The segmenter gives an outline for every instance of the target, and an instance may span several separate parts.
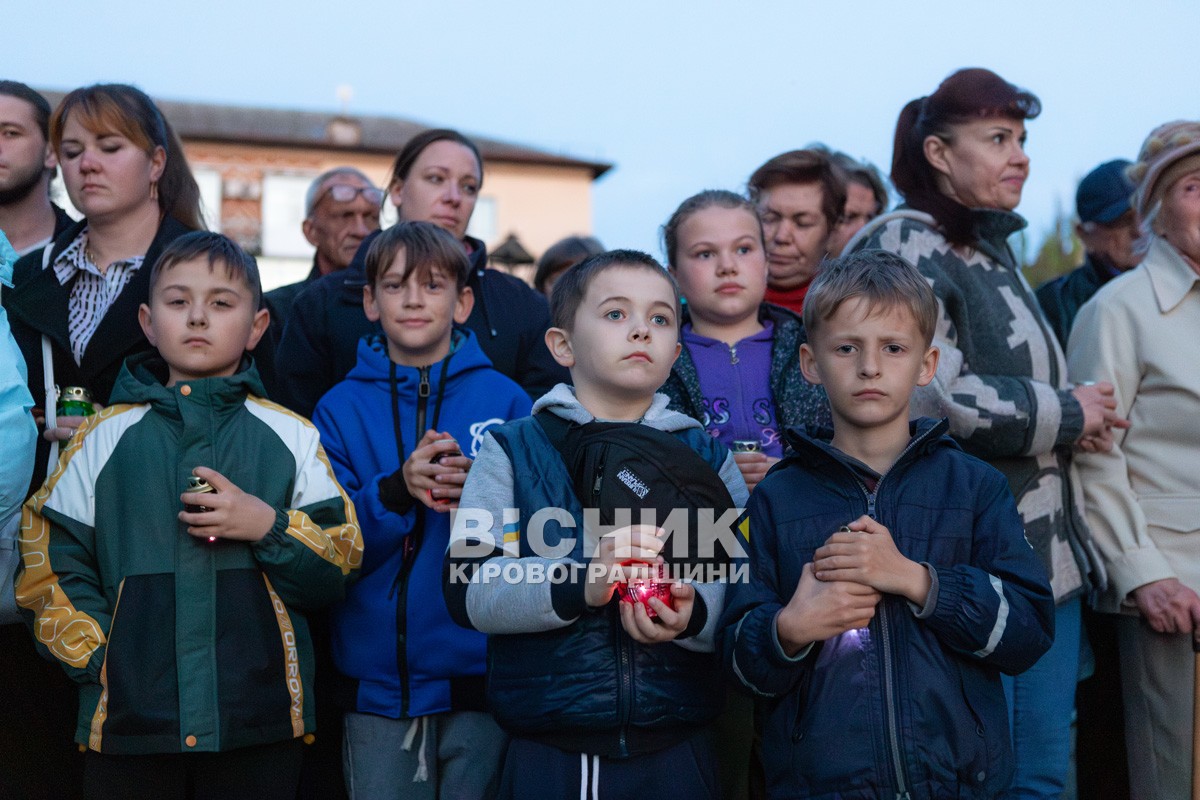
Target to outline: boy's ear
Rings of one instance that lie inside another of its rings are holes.
[[[922,387],[927,385],[932,381],[936,374],[937,368],[940,358],[940,351],[938,347],[931,345],[927,350],[923,358],[921,371],[918,377],[917,385]]]
[[[139,306],[138,313],[138,318],[139,324],[144,334],[151,345],[157,347],[156,336],[152,326],[151,310],[147,303],[143,303]]]
[[[474,306],[474,298],[472,289],[468,286],[464,286],[459,292],[455,307],[453,318],[455,322],[461,325],[465,324]]]
[[[270,313],[268,309],[262,308],[255,313],[249,337],[245,349],[248,351],[253,351],[265,333],[269,326],[270,318]]]
[[[553,357],[558,364],[569,369],[575,365],[575,359],[570,341],[569,334],[561,328],[551,327],[546,331],[545,342]]]
[[[817,364],[813,351],[807,343],[802,343],[799,349],[799,358],[801,371],[804,378],[814,385],[821,385],[821,381]]]
[[[366,317],[371,322],[378,322],[381,315],[375,302],[373,288],[369,283],[363,286],[363,306]]]

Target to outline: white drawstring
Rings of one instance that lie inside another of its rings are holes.
[[[407,732],[401,748],[406,752],[410,752],[418,732],[421,732],[421,742],[418,751],[418,766],[413,778],[413,782],[428,782],[429,778],[427,759],[427,749],[428,725],[425,716],[414,719]]]
[[[580,800],[599,800],[599,755],[592,756],[589,785],[589,770],[588,757],[586,753],[580,753],[581,767]]]

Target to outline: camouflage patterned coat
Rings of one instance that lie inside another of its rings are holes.
[[[930,215],[902,208],[873,221],[850,245],[853,249],[881,248],[906,258],[926,276],[938,297],[940,316],[933,342],[942,352],[935,380],[914,394],[912,415],[949,418],[952,434],[968,452],[989,462],[1006,475],[1025,525],[1027,537],[1048,570],[1055,598],[1059,603],[1103,584],[1104,576],[1082,516],[1082,490],[1071,462],[1072,446],[1083,430],[1083,412],[1067,381],[1064,354],[1006,240],[1027,224],[1018,214],[996,210],[975,210],[976,239],[972,247],[951,247]]]

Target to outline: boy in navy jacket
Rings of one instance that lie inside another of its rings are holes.
[[[528,418],[490,430],[466,486],[452,535],[445,592],[454,619],[489,634],[488,693],[494,714],[512,737],[498,797],[504,800],[576,797],[632,797],[668,783],[680,797],[717,798],[715,766],[704,726],[716,716],[722,700],[720,669],[713,642],[726,588],[718,580],[672,585],[673,609],[654,596],[644,604],[617,601],[616,585],[631,576],[619,564],[660,561],[664,546],[664,529],[645,524],[624,525],[597,537],[574,490],[574,479],[537,418]],[[571,371],[574,387],[560,384],[537,401],[533,409],[581,426],[597,421],[632,422],[671,434],[718,473],[737,508],[746,502],[746,487],[732,455],[691,417],[667,409],[668,397],[657,393],[679,352],[679,294],[673,280],[650,255],[618,249],[594,256],[567,270],[555,285],[547,343],[556,360]]]
[[[946,422],[908,418],[910,393],[934,379],[939,352],[932,346],[937,300],[917,269],[893,254],[865,250],[826,266],[811,287],[803,314],[810,340],[801,347],[801,367],[809,381],[825,385],[834,415],[833,441],[817,441],[796,430],[789,433],[794,452],[766,477],[748,505],[750,581],[731,587],[724,623],[726,661],[737,681],[764,701],[762,752],[769,798],[993,798],[1007,787],[1013,764],[1000,671],[1015,674],[1030,667],[1052,643],[1054,604],[1044,571],[1027,541],[1007,483],[998,471],[961,451],[946,434]]]
[[[367,318],[382,323],[383,334],[368,334],[359,343],[358,362],[345,379],[322,397],[313,416],[335,471],[358,510],[365,547],[362,576],[332,618],[333,657],[341,674],[351,679],[344,747],[347,786],[352,797],[486,797],[492,794],[506,738],[485,710],[483,682],[486,636],[458,627],[450,618],[441,591],[442,562],[449,536],[449,516],[487,428],[529,414],[530,398],[516,383],[495,371],[470,330],[460,327],[472,308],[467,256],[451,235],[430,222],[401,223],[378,235],[369,252],[363,300]]]

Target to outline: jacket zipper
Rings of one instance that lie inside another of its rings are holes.
[[[418,519],[413,531],[406,539],[402,551],[402,562],[393,591],[397,594],[396,613],[397,650],[396,655],[401,694],[401,717],[408,717],[411,696],[407,660],[407,586],[415,560],[415,554],[419,550],[423,533],[423,515],[419,506],[417,512]],[[430,394],[429,372],[431,367],[427,366],[419,369],[418,399],[416,421],[417,431],[415,441],[419,442],[424,433],[427,401]]]
[[[631,646],[632,640],[624,634],[617,615],[613,615],[611,622],[615,646],[617,651],[619,686],[618,691],[619,752],[622,757],[628,756],[628,728],[632,713],[633,686],[632,688]],[[590,507],[598,507],[604,472],[603,468],[607,447],[601,448],[594,475],[589,500]]]
[[[880,602],[878,620],[880,631],[884,689],[888,734],[888,748],[896,775],[897,785],[895,800],[910,800],[911,796],[908,790],[898,731],[898,717],[893,670],[891,633],[886,603]],[[919,444],[927,437],[921,436],[909,443],[886,473],[880,476],[873,491],[869,491],[860,479],[847,467],[865,496],[867,503],[867,515],[874,520],[878,519],[876,502],[879,491],[888,474]]]
[[[414,441],[419,442],[425,432],[427,403],[431,392],[431,387],[429,379],[431,366],[419,367],[419,377],[417,411],[416,418],[416,435]]]
[[[619,661],[618,665],[620,681],[619,690],[619,752],[622,757],[628,757],[628,728],[632,713],[632,697],[633,693],[631,659],[631,640],[620,628],[619,618],[614,615],[615,637],[617,642]]]

